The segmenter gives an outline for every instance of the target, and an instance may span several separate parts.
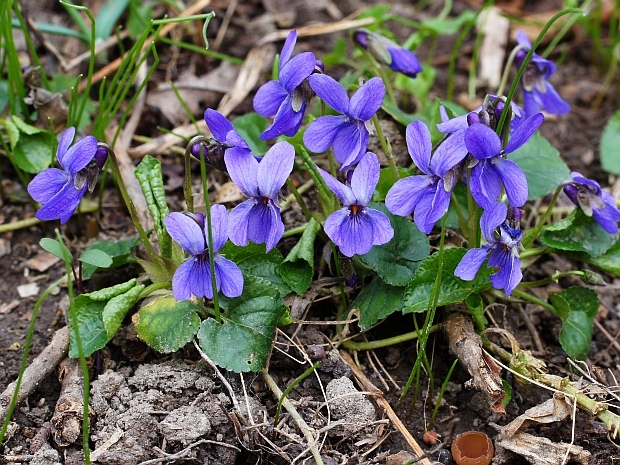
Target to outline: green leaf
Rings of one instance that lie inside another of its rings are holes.
[[[14,147],[12,161],[21,169],[31,174],[35,174],[49,167],[52,161],[55,152],[56,140],[53,134],[46,132],[41,132],[31,135],[22,132],[18,144]]]
[[[371,207],[381,211],[387,215],[394,230],[394,237],[389,243],[374,247],[366,254],[359,257],[364,264],[373,270],[388,284],[396,286],[404,286],[410,281],[421,260],[428,256],[430,249],[428,237],[417,228],[409,219],[391,214],[383,204],[371,203]]]
[[[190,341],[198,331],[200,324],[200,319],[197,313],[198,308],[191,301],[177,301],[172,295],[156,299],[140,309],[135,316],[135,325],[138,336],[152,348],[161,353],[171,353],[182,347]]]
[[[471,22],[476,19],[476,14],[470,10],[465,10],[460,15],[455,18],[441,19],[436,17],[432,17],[424,20],[421,24],[421,29],[429,31],[436,35],[449,35],[456,34],[461,28],[463,24]]]
[[[537,132],[525,145],[513,153],[509,154],[508,158],[514,161],[522,170],[527,178],[528,186],[528,200],[536,200],[543,197],[554,190],[563,182],[571,178],[569,169],[560,156],[558,150],[551,145],[545,138]]]
[[[441,281],[439,287],[439,296],[437,305],[441,306],[453,303],[461,302],[474,292],[479,292],[490,286],[490,269],[483,265],[474,281],[465,281],[453,275],[454,271],[467,251],[463,248],[450,248],[443,251],[443,264],[441,272]],[[426,259],[420,264],[405,291],[404,313],[415,312],[421,312],[427,310],[431,295],[439,269],[439,250]]]
[[[141,242],[138,236],[134,238],[117,241],[99,241],[94,243],[85,250],[84,253],[93,250],[101,251],[108,255],[112,260],[111,267],[116,268],[126,264],[135,262],[134,258],[131,254],[131,249]],[[82,271],[82,280],[89,280],[96,271],[98,267],[89,263],[84,263]]]
[[[222,255],[236,263],[245,275],[260,277],[264,278],[276,287],[283,296],[290,293],[291,289],[281,275],[281,265],[284,259],[279,250],[275,248],[270,250],[269,253],[265,253],[266,248],[264,244],[255,244],[250,242],[247,246],[240,247],[228,242],[221,251]]]
[[[92,293],[87,294],[92,300],[97,301],[108,301],[112,298],[127,292],[136,286],[137,282],[136,277],[124,283],[122,283],[106,288],[91,292]]]
[[[601,137],[600,146],[600,158],[601,164],[604,170],[613,174],[620,175],[620,153],[619,149],[620,145],[620,110],[618,110],[606,124]]]
[[[127,26],[131,38],[137,39],[140,35],[150,24],[150,22],[153,18],[153,4],[144,3],[140,0],[132,0],[130,4],[129,16],[127,22]]]
[[[20,136],[20,132],[16,125],[9,119],[7,119],[2,121],[2,123],[6,129],[11,147],[15,147],[19,140]]]
[[[620,239],[608,250],[602,255],[595,257],[585,254],[571,254],[571,257],[596,266],[601,269],[614,275],[620,277]]]
[[[143,284],[138,284],[126,292],[110,299],[103,309],[102,318],[108,339],[111,340],[120,328],[121,324],[127,313],[137,302],[139,300],[141,293],[145,287]]]
[[[107,39],[113,32],[115,24],[123,13],[129,3],[129,0],[107,0],[102,6],[96,18],[96,35],[97,39]]]
[[[15,125],[19,130],[22,133],[26,135],[33,135],[41,133],[46,131],[26,123],[24,120],[13,114],[12,120]]]
[[[73,257],[66,245],[54,239],[48,238],[42,238],[39,243],[42,248],[48,252],[64,261],[66,263],[73,263]]]
[[[300,239],[290,252],[286,259],[282,262],[280,271],[283,280],[293,291],[300,295],[304,294],[310,285],[314,272],[314,242],[317,234],[321,228],[320,224],[312,218],[308,223],[305,231]]]
[[[84,355],[89,356],[96,351],[102,349],[114,336],[126,314],[136,302],[145,285],[137,284],[136,278],[127,282],[88,294],[79,295],[71,303],[69,309],[69,315],[76,315]],[[68,319],[71,327],[69,356],[75,358],[79,356],[75,335],[75,329],[72,318]]]
[[[260,140],[259,136],[264,132],[268,125],[268,121],[265,117],[253,112],[249,112],[237,118],[233,122],[233,126],[237,132],[248,144],[252,150],[252,153],[258,157],[267,152],[267,145],[266,141]]]
[[[602,255],[614,245],[618,239],[618,234],[611,235],[607,232],[591,217],[586,216],[581,209],[576,208],[568,217],[543,229],[540,236],[541,242],[547,246],[556,248],[562,250],[584,252],[594,257]]]
[[[360,309],[360,320],[359,325],[363,330],[367,330],[378,321],[385,318],[394,312],[402,309],[404,300],[403,297],[404,291],[404,287],[398,287],[387,284],[379,277],[376,275],[368,286],[364,287],[350,307]]]
[[[398,72],[394,81],[395,88],[406,91],[415,96],[420,101],[425,101],[429,98],[429,93],[436,79],[436,69],[428,64],[426,64],[421,72],[417,74],[416,78],[414,79]]]
[[[105,268],[109,268],[113,262],[112,257],[103,251],[94,249],[89,250],[85,250],[80,256],[78,260],[86,264],[89,264],[96,267]]]
[[[346,62],[346,57],[347,45],[345,40],[341,38],[337,40],[334,44],[330,53],[325,54],[321,56],[321,60],[326,68],[330,68],[344,63]]]
[[[163,181],[161,162],[157,159],[147,154],[142,160],[135,170],[135,175],[139,183],[144,194],[149,211],[153,219],[161,250],[162,256],[168,258],[171,256],[171,239],[165,227],[164,219],[169,213]]]
[[[223,298],[220,303],[225,312],[222,316],[222,323],[218,323],[215,319],[211,318],[203,321],[198,332],[198,337],[201,349],[216,363],[224,368],[237,372],[258,371],[265,367],[274,338],[276,326],[286,311],[286,307],[277,289],[266,280],[255,277],[246,277],[242,296],[233,299]]]
[[[9,96],[8,92],[9,88],[8,81],[4,80],[0,80],[0,113],[1,115],[4,111],[4,110],[8,104],[9,100]]]
[[[563,325],[560,331],[560,342],[563,348],[571,358],[583,360],[587,358],[592,337],[593,329],[593,322],[598,310],[599,302],[596,292],[590,289],[581,287],[571,287],[566,289],[560,294],[550,294],[549,298],[555,309],[558,316],[562,321]]]

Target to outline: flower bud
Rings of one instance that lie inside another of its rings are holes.
[[[597,286],[606,286],[607,284],[602,277],[602,276],[597,273],[590,270],[582,270],[583,272],[581,279],[585,284]]]
[[[196,144],[191,148],[191,152],[194,157],[200,160],[201,152],[204,156],[206,164],[220,171],[227,172],[224,157],[227,146],[211,138],[208,143],[202,142]]]

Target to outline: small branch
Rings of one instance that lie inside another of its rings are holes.
[[[55,368],[67,355],[69,343],[69,327],[67,326],[56,331],[49,345],[35,359],[24,371],[23,380],[17,398],[17,403],[22,401],[39,386],[39,385]],[[12,382],[0,396],[0,421],[4,421],[11,399],[14,394],[16,382]]]
[[[363,389],[371,393],[378,403],[385,411],[392,424],[398,429],[417,456],[420,457],[419,462],[423,465],[431,465],[431,461],[427,458],[425,453],[394,411],[381,392],[364,374],[357,366],[349,354],[344,351],[339,351],[342,360],[350,366],[355,376],[362,386]]]
[[[283,397],[283,393],[278,386],[275,381],[264,368],[260,373],[266,383],[273,393],[276,398],[283,399],[282,405],[293,418],[308,442],[308,445],[317,465],[323,465],[324,463],[317,447],[317,441],[314,436],[315,432],[307,424],[295,408],[287,398]]]

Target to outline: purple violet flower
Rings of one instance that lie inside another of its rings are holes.
[[[480,123],[475,123],[465,131],[465,145],[474,158],[469,183],[471,193],[479,206],[486,209],[493,205],[499,198],[503,185],[510,204],[515,207],[522,207],[527,200],[528,188],[526,177],[517,164],[503,157],[515,151],[527,142],[544,120],[542,113],[537,113],[524,121],[514,132],[505,149],[503,151],[500,137],[489,127]]]
[[[523,74],[521,80],[521,84],[523,91],[523,97],[525,112],[527,117],[539,112],[543,109],[548,113],[561,115],[570,111],[570,105],[563,100],[554,88],[547,80],[550,77],[556,72],[557,66],[551,61],[546,59],[535,53],[534,53]],[[531,46],[526,34],[520,29],[517,34],[517,43],[523,48],[517,54],[515,60],[517,67],[521,65]]]
[[[586,215],[591,217],[599,223],[604,230],[610,234],[616,234],[618,231],[618,223],[620,220],[620,211],[617,207],[615,197],[611,194],[602,190],[600,186],[596,181],[585,178],[579,172],[571,172],[572,181],[563,188],[564,191],[573,203],[581,208]]]
[[[449,206],[451,193],[459,177],[453,170],[466,156],[468,152],[463,141],[464,131],[458,131],[444,141],[437,149],[435,153],[431,159],[432,142],[430,132],[424,123],[415,120],[406,127],[406,140],[409,153],[414,163],[425,174],[403,178],[397,181],[388,192],[385,200],[386,206],[391,213],[402,216],[407,216],[414,212],[414,222],[423,233],[429,234],[437,221],[447,212]]]
[[[339,181],[330,174],[320,169],[321,174],[327,185],[341,201],[344,207],[328,216],[324,224],[324,231],[345,256],[362,255],[368,253],[374,245],[381,245],[390,241],[395,233],[387,216],[382,212],[368,207],[379,179],[380,166],[376,155],[368,151],[362,158],[350,177],[350,183],[344,184]]]
[[[503,289],[508,297],[522,279],[519,254],[520,252],[522,232],[514,222],[507,220],[508,207],[502,203],[496,203],[483,211],[480,222],[482,233],[487,242],[480,248],[475,248],[468,250],[454,272],[455,276],[467,281],[472,281],[476,276],[485,259],[489,258],[487,266],[490,268],[497,267],[497,271],[490,278],[492,286],[497,289]]]
[[[422,70],[422,66],[415,54],[409,50],[401,47],[384,36],[362,28],[354,31],[353,36],[354,41],[378,60],[389,66],[393,71],[401,73],[414,79]]]
[[[107,156],[107,149],[98,147],[96,138],[92,136],[85,137],[71,146],[76,132],[73,126],[65,130],[60,138],[56,155],[59,163],[63,169],[49,168],[37,174],[29,184],[27,189],[29,193],[36,202],[43,204],[36,214],[37,218],[44,221],[60,219],[61,224],[65,224],[74,213],[87,190],[93,192],[99,172],[103,169]]]
[[[247,143],[236,131],[232,123],[222,114],[212,109],[207,109],[204,114],[205,121],[215,140],[212,144],[211,152],[206,153],[208,157],[212,155],[219,157],[211,164],[214,166],[223,164],[221,160],[222,154],[235,153],[244,153],[251,154],[251,149]],[[192,149],[192,153],[199,153],[200,144],[196,144]]]
[[[339,116],[321,116],[311,123],[306,130],[303,137],[304,143],[309,150],[318,153],[324,152],[332,145],[335,158],[342,164],[341,171],[345,170],[358,162],[365,153],[368,143],[371,120],[380,107],[385,94],[385,87],[380,77],[374,77],[368,81],[357,90],[350,100],[344,88],[336,80],[326,75],[316,74],[309,77],[310,84],[315,93],[332,108],[343,115]]]
[[[264,140],[273,139],[283,134],[291,137],[295,135],[301,126],[307,105],[314,94],[308,84],[307,79],[316,69],[317,62],[313,53],[309,52],[303,52],[291,59],[290,58],[297,39],[297,31],[293,30],[289,34],[284,44],[280,57],[278,79],[270,81],[259,88],[254,98],[253,103],[255,111],[262,116],[269,117],[275,116],[273,122],[258,139]]]
[[[224,206],[217,204],[211,207],[211,219],[213,246],[213,251],[208,251],[208,240],[207,223],[203,214],[172,212],[164,220],[166,228],[171,237],[190,255],[188,259],[178,267],[174,274],[172,282],[172,291],[176,300],[188,300],[193,295],[198,298],[205,297],[211,299],[213,298],[209,253],[213,254],[214,266],[216,277],[216,289],[228,297],[237,297],[242,294],[244,278],[238,266],[218,253],[224,246],[228,239],[229,225],[229,218]]]
[[[251,198],[236,206],[230,213],[230,220],[234,226],[230,232],[230,238],[233,243],[239,246],[246,246],[250,240],[255,243],[265,243],[267,252],[274,248],[284,233],[284,225],[281,219],[278,198],[279,191],[292,171],[295,154],[293,146],[287,142],[278,142],[268,150],[260,162],[248,152],[240,151],[227,151],[225,158],[227,169],[231,178],[244,194]]]

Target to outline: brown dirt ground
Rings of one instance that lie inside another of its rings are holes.
[[[600,72],[592,62],[590,45],[582,35],[574,34],[567,40],[568,52],[554,80],[556,87],[572,106],[571,114],[546,121],[541,131],[562,154],[569,167],[608,185],[613,179],[603,172],[598,161],[598,143],[604,124],[620,104],[618,89],[609,92],[599,109],[590,108],[601,83]],[[0,313],[0,393],[16,377],[28,326],[36,297],[21,298],[16,289],[21,285],[36,281],[42,291],[64,272],[59,263],[42,272],[32,271],[25,263],[40,252],[39,239],[53,236],[53,225],[40,225],[1,235],[0,239],[11,245],[11,251],[0,259],[0,304],[12,309]],[[491,423],[503,425],[526,409],[548,399],[552,394],[539,388],[526,391],[507,376],[513,388],[513,399],[505,416],[493,414],[480,394],[462,388],[468,377],[463,368],[457,367],[438,413],[434,429],[443,436],[456,417],[455,433],[470,429],[482,430],[494,437],[497,433]],[[432,357],[434,382],[433,393],[428,393],[428,378],[422,379],[416,404],[412,406],[412,396],[407,396],[399,412],[408,429],[419,442],[432,411],[438,390],[452,362],[444,336],[439,333],[432,337],[429,346]],[[59,393],[59,382],[52,374],[13,415],[19,429],[6,444],[4,453],[27,454],[29,441],[50,416]],[[400,396],[388,376],[400,387],[406,383],[417,351],[413,344],[402,345],[376,351],[376,359],[371,360],[369,354],[359,354],[359,360],[368,376],[386,393],[393,405]],[[333,463],[385,463],[386,456],[408,449],[401,436],[394,432],[373,450],[377,440],[359,443],[361,437],[329,436],[324,450]],[[72,220],[62,231],[76,249],[86,247],[84,231],[99,231],[112,238],[123,238],[131,234],[131,227],[119,206],[116,195],[111,185],[106,191],[103,211],[99,218],[87,216]],[[220,50],[243,58],[257,37],[247,30],[251,21],[273,22],[259,1],[240,2]],[[598,422],[580,411],[576,417],[574,442],[592,453],[591,465],[606,465],[620,461],[620,455]],[[556,374],[566,374],[567,365],[557,339],[559,322],[552,314],[527,305],[523,310],[542,339],[544,352],[538,354]],[[3,201],[0,207],[0,223],[7,223],[34,216],[33,206],[27,202],[24,189],[17,181],[5,157],[0,162],[3,178]],[[46,300],[37,318],[30,361],[46,347],[54,331],[64,325],[62,291]],[[171,360],[200,360],[190,346],[174,356],[163,357],[151,352],[139,363],[125,342],[115,341],[104,354],[111,368],[134,371],[143,363],[158,363]],[[618,376],[619,353],[611,341],[596,328],[588,362]],[[608,277],[610,285],[602,291],[600,323],[614,337],[620,330],[618,279]],[[524,348],[534,349],[532,338],[517,308],[497,308],[491,311],[498,325],[514,333]],[[245,442],[229,432],[223,438],[242,450],[230,463],[286,463],[285,459],[257,447],[244,449]],[[289,395],[310,418],[323,398],[316,378],[309,378]],[[269,370],[281,387],[299,375],[305,368],[276,351]],[[171,50],[161,51],[162,65],[158,75],[163,81],[166,71],[175,77],[188,65],[209,69],[210,63],[200,63],[183,51],[173,64]],[[571,422],[566,421],[534,428],[532,433],[556,441],[571,442]],[[413,328],[410,318],[392,316],[369,335],[377,339]],[[245,383],[272,416],[276,402],[260,378],[245,376]],[[301,39],[297,50],[312,50],[318,55],[329,50],[342,33],[314,39]],[[310,22],[331,20],[326,10],[301,4],[297,12],[296,27]],[[527,279],[535,279],[550,271],[574,265],[559,257],[550,257],[529,270]],[[330,337],[334,336],[334,326],[305,327],[301,340],[302,344],[320,344],[322,337],[315,329]],[[305,319],[326,320],[335,318],[328,299],[327,304],[313,305]],[[145,116],[138,133],[152,136],[156,124],[166,124],[160,114]],[[372,2],[350,0],[337,6],[345,15]],[[457,84],[464,86],[469,57],[464,55],[459,59]],[[126,268],[99,278],[115,282],[135,271]],[[441,95],[447,66],[438,66],[436,94]],[[405,1],[395,2],[397,11],[410,18],[417,17]],[[436,54],[449,53],[452,38],[440,41]],[[441,463],[454,463],[445,449],[432,457]],[[224,2],[216,2],[216,27],[225,15]],[[527,463],[523,458],[509,454],[506,463],[518,465]],[[63,455],[65,463],[79,463],[74,450]],[[335,377],[332,370],[320,373],[324,383]],[[238,109],[239,114],[252,108],[248,98]],[[217,454],[208,460],[193,459],[193,463],[217,463]],[[471,7],[465,2],[456,2],[455,11]],[[276,435],[274,442],[281,447],[288,441]],[[556,284],[556,289],[573,284],[569,279]],[[171,173],[175,172],[175,162],[164,160]],[[227,392],[217,381],[213,393]],[[173,453],[183,447],[174,444],[166,450]],[[550,0],[543,3],[548,7],[558,6]],[[387,372],[382,374],[377,362],[383,364]],[[240,385],[238,377],[231,375],[230,379]],[[286,334],[292,334],[296,328],[286,328]],[[441,5],[435,5],[429,10],[437,11]],[[423,47],[419,56],[424,59],[425,51]]]

